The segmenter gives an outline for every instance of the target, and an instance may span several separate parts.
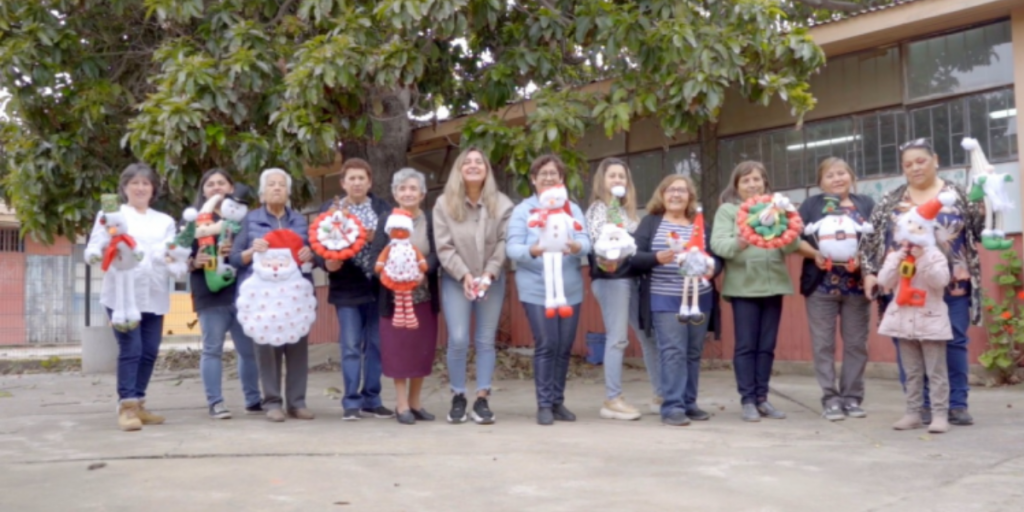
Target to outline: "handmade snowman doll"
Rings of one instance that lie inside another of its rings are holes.
[[[859,224],[844,210],[840,206],[840,197],[827,193],[824,198],[826,204],[823,211],[826,217],[805,227],[804,232],[807,236],[816,235],[819,253],[826,259],[826,270],[830,271],[835,263],[846,266],[848,271],[853,272],[858,267],[857,258],[859,240],[857,235],[873,233],[873,226],[867,222]]]
[[[253,253],[252,274],[240,285],[236,301],[239,322],[244,332],[258,344],[277,346],[298,342],[307,335],[316,318],[316,301],[313,286],[302,274],[298,254],[304,244],[302,238],[290,230],[280,229],[269,232],[263,239],[270,245],[267,251]]]
[[[248,212],[248,207],[244,199],[249,190],[242,185],[237,185],[233,193],[221,201],[219,211],[222,225],[218,241],[218,248],[233,243],[234,238],[241,230],[241,223]],[[237,273],[236,269],[231,265],[227,255],[218,255],[218,260],[214,274],[206,273],[207,284],[211,291],[218,291],[234,283]]]
[[[978,141],[972,138],[963,138],[962,147],[970,153],[970,164],[971,188],[968,199],[973,202],[984,202],[985,210],[985,225],[982,234],[982,246],[989,250],[1006,250],[1012,248],[1013,244],[1005,235],[1003,217],[1005,212],[1012,210],[1014,206],[1008,195],[1005,184],[1012,181],[1012,176],[1005,173],[995,173],[995,169],[988,161]]]
[[[137,327],[141,319],[141,313],[137,306],[133,274],[145,254],[137,248],[135,239],[127,233],[128,229],[127,221],[120,209],[117,194],[104,194],[101,198],[102,210],[96,222],[104,229],[100,231],[94,230],[94,235],[103,236],[102,244],[87,248],[84,255],[89,264],[102,263],[103,272],[111,274],[115,284],[115,303],[111,313],[111,323],[114,329],[120,332],[127,332]]]
[[[606,223],[602,225],[598,238],[594,243],[594,251],[597,257],[597,265],[606,272],[614,273],[625,259],[636,253],[635,241],[626,228],[620,200],[626,193],[626,186],[614,186],[611,191],[613,198],[607,210],[608,219]]]
[[[897,244],[906,244],[909,249],[904,259],[899,263],[898,270],[899,279],[895,302],[900,306],[923,307],[926,300],[926,290],[916,288],[912,286],[912,281],[917,273],[916,258],[912,253],[914,246],[927,250],[936,247],[936,239],[934,231],[936,218],[943,207],[954,205],[957,196],[952,192],[942,192],[939,197],[906,212],[900,216],[895,227],[893,239]],[[936,293],[942,292],[937,286]],[[880,275],[886,273],[884,268]],[[886,283],[878,283],[884,287]]]
[[[414,227],[413,218],[408,211],[401,209],[394,209],[386,221],[385,231],[390,238],[389,244],[384,248],[375,265],[375,271],[380,274],[380,280],[383,285],[394,293],[395,309],[391,323],[397,328],[417,329],[419,325],[414,309],[412,292],[420,283],[424,277],[428,267],[425,258],[413,244],[411,238]]]
[[[705,229],[702,208],[698,207],[692,224],[693,228],[689,239],[682,251],[678,253],[675,260],[679,267],[680,274],[683,278],[682,300],[677,320],[681,323],[692,323],[696,325],[705,321],[706,316],[700,309],[699,305],[700,285],[707,281],[707,275],[713,271],[715,263],[714,259],[707,253],[705,245]],[[680,240],[676,236],[676,243]]]
[[[563,255],[573,237],[574,232],[582,231],[583,227],[573,218],[566,188],[562,185],[555,185],[540,192],[539,197],[540,208],[533,210],[528,221],[528,227],[541,229],[538,244],[543,251],[543,264],[545,280],[545,313],[547,318],[554,318],[556,313],[563,318],[571,317],[574,310],[568,305],[564,290],[562,263]]]

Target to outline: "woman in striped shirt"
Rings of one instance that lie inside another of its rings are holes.
[[[703,316],[682,324],[677,318],[682,300],[683,278],[675,261],[676,254],[669,246],[669,238],[673,232],[685,245],[694,233],[693,221],[697,212],[697,192],[690,178],[680,175],[670,175],[662,180],[647,206],[647,213],[634,234],[638,251],[632,260],[632,268],[640,278],[640,324],[649,334],[653,331],[658,347],[661,382],[660,387],[664,400],[661,406],[662,423],[675,426],[686,426],[693,420],[708,420],[710,415],[698,407],[696,402],[701,357],[714,301],[710,282],[721,268],[721,262],[715,257],[715,264],[699,287],[699,306]],[[709,243],[705,232],[705,247]]]

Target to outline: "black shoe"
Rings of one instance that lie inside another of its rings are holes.
[[[930,408],[923,408],[920,410],[920,414],[922,425],[926,426],[931,424],[932,420],[932,412]]]
[[[496,418],[492,411],[489,409],[487,397],[477,397],[472,410],[470,413],[474,421],[478,424],[485,425],[492,424],[495,422]]]
[[[570,411],[562,404],[557,404],[552,407],[552,410],[555,420],[559,421],[572,422],[576,421],[576,415]]]
[[[704,323],[707,319],[707,315],[702,313],[695,314],[691,314],[689,318],[689,323],[692,325],[700,325]]]
[[[867,415],[866,411],[860,406],[859,402],[851,401],[843,406],[843,410],[846,415],[852,418],[865,418]]]
[[[416,422],[416,418],[411,410],[406,410],[406,411],[398,413],[396,417],[399,424],[408,425],[414,425]]]
[[[266,411],[262,407],[260,403],[245,407],[245,413],[251,415],[262,414]]]
[[[710,419],[711,415],[698,407],[695,406],[691,408],[686,410],[685,414],[690,420],[697,421],[706,421]]]
[[[661,420],[663,424],[671,426],[687,426],[691,423],[690,419],[685,412],[677,410],[673,410],[669,415],[663,416]]]
[[[555,419],[554,414],[552,408],[548,407],[542,407],[538,409],[537,416],[537,423],[540,425],[548,426],[553,424]]]
[[[948,413],[948,420],[950,424],[958,426],[968,426],[973,425],[973,419],[966,408],[964,409],[951,409]]]
[[[411,412],[417,421],[433,421],[436,419],[434,415],[421,408],[422,409],[410,409]]]
[[[677,314],[676,319],[677,317],[677,321],[681,324],[686,324],[690,322],[691,316],[689,315]]]
[[[395,416],[395,412],[381,405],[373,408],[363,408],[362,412],[372,416],[376,418],[383,419],[389,419]]]
[[[363,417],[359,409],[345,409],[343,413],[343,421],[357,421],[362,419]]]
[[[467,400],[463,394],[457,394],[453,396],[451,409],[447,417],[447,422],[454,424],[459,424],[465,422],[467,419],[467,415],[466,411],[467,407]]]

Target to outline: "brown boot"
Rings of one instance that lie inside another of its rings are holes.
[[[920,415],[919,413],[910,413],[908,412],[899,420],[892,425],[895,430],[908,430],[920,428],[923,426]]]
[[[145,400],[139,400],[137,416],[141,420],[142,424],[147,425],[163,424],[165,421],[165,417],[151,413],[151,412],[145,409]]]
[[[118,413],[118,424],[120,429],[124,431],[137,431],[142,429],[142,422],[138,416],[138,400],[127,399],[120,402]]]

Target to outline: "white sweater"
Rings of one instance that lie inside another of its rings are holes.
[[[135,239],[138,248],[145,253],[139,265],[132,270],[137,306],[141,312],[159,315],[166,315],[170,309],[170,291],[171,275],[165,262],[166,242],[176,234],[175,221],[168,215],[150,208],[143,215],[129,205],[121,205],[120,210],[127,221],[129,234]],[[100,302],[104,307],[112,309],[115,303],[115,282],[110,274],[104,275]],[[97,215],[87,249],[98,250],[105,237]]]

